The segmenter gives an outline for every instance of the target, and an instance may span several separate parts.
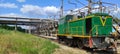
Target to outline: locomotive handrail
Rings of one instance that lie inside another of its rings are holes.
[[[113,27],[117,32],[119,35],[120,33],[115,27],[114,25]]]
[[[118,23],[114,18],[113,21],[114,22],[120,27],[120,23],[119,25]],[[114,31],[118,31],[116,32],[120,35],[120,30],[119,32],[114,26],[112,27],[116,30]]]
[[[96,25],[89,31],[89,35],[91,35],[91,33],[93,30],[97,25]]]
[[[118,24],[118,23],[114,18],[113,21],[114,22],[118,25],[120,26],[120,24]]]

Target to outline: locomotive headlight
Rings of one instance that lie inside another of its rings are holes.
[[[102,17],[103,21],[105,18],[103,15]]]
[[[102,16],[102,20],[104,23],[105,19],[105,16]]]

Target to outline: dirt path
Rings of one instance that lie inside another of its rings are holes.
[[[66,46],[56,43],[54,43],[60,46],[60,48],[56,49],[54,53],[52,54],[88,54],[85,50],[81,50],[77,48],[73,48]]]

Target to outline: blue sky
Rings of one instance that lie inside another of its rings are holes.
[[[0,17],[1,15],[4,16],[16,16],[27,17],[31,17],[34,18],[32,17],[39,18],[47,18],[49,16],[58,15],[59,9],[61,4],[60,3],[61,0],[0,0]],[[76,7],[73,5],[68,3],[68,0],[64,0],[64,9],[66,10],[79,8],[84,6],[78,3],[74,0],[70,0],[72,1],[70,2],[77,3],[77,7]],[[119,8],[120,6],[120,0],[104,0],[104,2],[106,2],[113,3],[118,5]],[[87,1],[85,0],[78,0],[85,4],[87,4]],[[117,14],[119,10],[120,12],[120,8],[117,12],[116,10]]]

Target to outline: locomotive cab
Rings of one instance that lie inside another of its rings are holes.
[[[101,36],[105,37],[110,36],[110,35],[112,31],[112,17],[110,15],[103,13],[96,13],[92,15],[95,15],[90,18],[86,19],[86,31],[87,31],[89,32],[85,32],[87,33],[90,32],[88,33],[92,35],[91,36],[95,37],[93,36],[103,37]],[[104,31],[103,32],[103,30],[104,30]]]

